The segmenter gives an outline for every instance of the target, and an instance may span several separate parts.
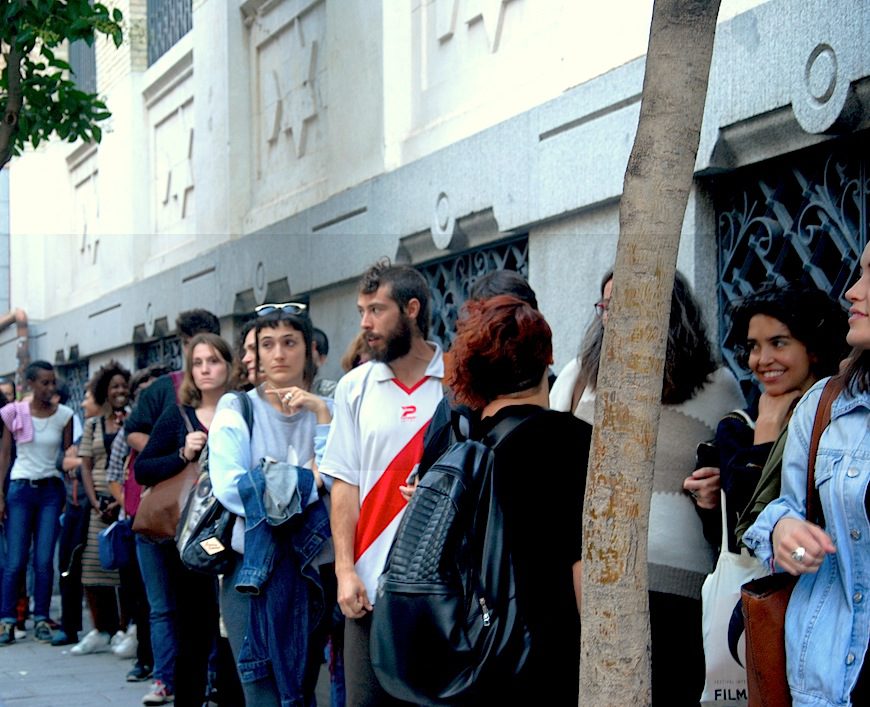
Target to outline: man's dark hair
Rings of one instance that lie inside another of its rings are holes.
[[[36,380],[40,371],[46,371],[51,372],[55,370],[52,364],[43,360],[37,360],[30,363],[25,370],[25,379],[31,382]]]
[[[329,341],[327,335],[320,329],[315,327],[312,331],[313,343],[319,355],[323,357],[328,356],[329,348]]]
[[[176,320],[176,328],[179,335],[189,339],[199,333],[209,333],[220,335],[221,331],[220,322],[216,315],[205,309],[192,309],[180,313]]]
[[[487,273],[476,279],[469,291],[469,300],[484,300],[500,295],[511,295],[527,303],[534,309],[538,310],[538,304],[535,293],[525,278],[516,271],[508,270],[495,270]]]
[[[171,368],[162,364],[153,364],[145,368],[140,369],[131,375],[129,382],[129,396],[131,401],[135,400],[136,395],[139,389],[143,384],[167,374],[171,372]]]
[[[383,258],[366,270],[361,277],[359,289],[360,294],[373,294],[382,286],[389,285],[391,297],[399,306],[403,313],[411,299],[417,299],[420,304],[420,308],[415,321],[420,334],[424,339],[428,337],[430,314],[430,294],[428,286],[422,275],[415,269],[409,266],[392,264],[388,258]]]

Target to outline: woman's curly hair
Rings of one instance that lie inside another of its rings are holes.
[[[97,371],[91,379],[88,386],[96,403],[101,406],[106,403],[108,396],[108,391],[110,384],[112,378],[120,374],[129,385],[131,374],[125,367],[115,360],[110,360]]]

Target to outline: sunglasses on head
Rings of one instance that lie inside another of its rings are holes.
[[[260,305],[255,308],[255,313],[259,316],[266,316],[278,312],[282,312],[293,315],[304,315],[308,308],[307,304],[294,302],[289,302],[285,303],[268,303]]]

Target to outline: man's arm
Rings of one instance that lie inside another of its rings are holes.
[[[147,444],[150,438],[149,434],[138,432],[129,432],[127,435],[127,444],[133,449],[138,452],[141,452]]]
[[[331,525],[335,554],[335,568],[338,585],[338,602],[343,614],[349,618],[356,619],[360,618],[373,608],[366,591],[365,585],[356,572],[354,558],[354,541],[360,510],[359,487],[336,478],[333,482],[331,497]]]

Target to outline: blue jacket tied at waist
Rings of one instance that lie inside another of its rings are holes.
[[[264,460],[240,479],[238,487],[245,511],[245,549],[242,566],[237,575],[236,590],[251,595],[248,630],[238,657],[239,674],[242,682],[254,682],[273,673],[281,696],[282,707],[293,707],[304,704],[303,683],[310,634],[316,629],[323,615],[323,590],[314,560],[331,538],[327,510],[314,489],[314,476],[311,470],[272,460]]]

